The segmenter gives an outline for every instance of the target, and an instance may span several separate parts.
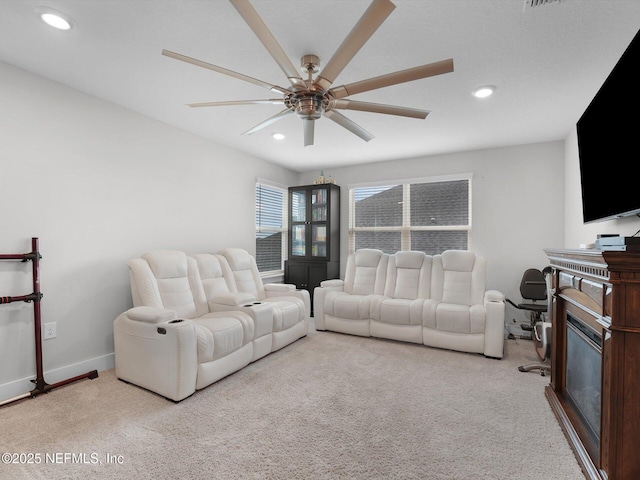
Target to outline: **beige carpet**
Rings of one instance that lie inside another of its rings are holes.
[[[500,361],[473,355],[428,348],[423,346],[323,332],[312,332],[308,336],[176,404],[154,394],[117,380],[113,371],[100,372],[99,378],[77,382],[40,396],[0,408],[0,451],[25,455],[11,459],[19,463],[0,464],[0,479],[323,479],[533,479],[583,480],[583,475],[543,395],[549,377],[516,371],[518,365],[536,360],[530,341],[506,341],[506,357]]]

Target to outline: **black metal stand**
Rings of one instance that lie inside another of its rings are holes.
[[[0,297],[0,304],[5,304],[19,301],[23,301],[27,303],[33,303],[34,311],[34,325],[35,341],[36,363],[36,378],[30,381],[35,384],[35,388],[29,392],[7,400],[0,402],[0,407],[27,397],[35,398],[38,394],[47,393],[53,389],[59,387],[72,383],[85,378],[93,379],[98,377],[98,371],[94,370],[87,373],[52,384],[48,384],[44,379],[41,330],[42,326],[41,321],[41,312],[40,303],[43,295],[40,291],[39,260],[42,258],[38,249],[38,238],[34,237],[32,240],[32,251],[24,254],[0,254],[0,260],[19,260],[23,262],[32,261],[33,281],[33,293],[22,296],[10,296]]]

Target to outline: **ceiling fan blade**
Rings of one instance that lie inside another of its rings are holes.
[[[414,118],[425,119],[430,112],[429,111],[405,107],[396,106],[356,101],[343,99],[333,101],[330,105],[330,108],[342,110],[353,110],[385,114],[401,116]]]
[[[365,141],[369,141],[375,137],[367,131],[348,118],[338,112],[334,110],[328,110],[330,111],[325,111],[324,116],[325,116],[346,129],[358,136]]]
[[[243,133],[243,135],[250,135],[275,122],[279,120],[285,116],[293,112],[292,110],[286,109],[272,116],[250,129]]]
[[[248,0],[229,0],[240,14],[251,29],[268,51],[285,74],[293,86],[305,87],[305,83],[296,69],[282,48],[251,4]]]
[[[174,52],[164,49],[162,55],[179,60],[214,71],[239,79],[246,81],[273,91],[285,94],[290,92],[287,89],[274,85],[268,83],[243,74],[199,60]]]
[[[400,71],[372,78],[333,88],[330,91],[335,98],[342,98],[352,95],[385,87],[433,76],[452,72],[454,68],[452,59],[445,60]]]
[[[394,9],[395,5],[388,0],[374,0],[371,4],[320,73],[314,83],[323,90],[327,90],[344,68],[352,59]]]
[[[211,102],[205,102],[186,104],[190,107],[205,107],[228,106],[242,105],[263,104],[282,104],[284,101],[284,99],[268,99],[264,100],[243,100],[233,101]]]
[[[315,120],[311,119],[303,119],[304,137],[304,147],[309,146],[314,144],[314,134]]]

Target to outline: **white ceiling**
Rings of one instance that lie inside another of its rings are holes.
[[[453,57],[455,72],[355,95],[351,99],[431,110],[426,120],[343,110],[344,114],[376,136],[368,143],[324,117],[316,122],[315,146],[303,147],[302,121],[293,114],[252,135],[240,134],[283,109],[282,105],[256,105],[191,109],[184,104],[195,102],[274,98],[278,94],[249,83],[160,55],[165,48],[287,88],[289,84],[281,70],[230,3],[224,0],[0,0],[0,60],[227,146],[301,172],[369,162],[564,139],[640,27],[640,0],[566,0],[526,9],[524,0],[392,0],[397,7],[339,76],[334,85],[340,85]],[[316,54],[326,63],[367,8],[371,0],[252,0],[253,5],[296,67],[304,54]],[[41,22],[36,11],[42,4],[71,16],[75,27],[67,32],[57,31]],[[494,96],[480,101],[471,96],[471,90],[486,83],[498,86]],[[275,130],[288,136],[279,143],[270,137]]]

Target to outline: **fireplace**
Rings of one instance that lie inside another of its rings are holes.
[[[545,388],[545,394],[587,479],[594,480],[640,480],[640,381],[640,261],[640,251],[610,251],[545,249],[553,271],[550,297],[552,330],[551,361],[551,381]]]
[[[601,407],[602,336],[593,330],[576,316],[567,311],[566,328],[565,396],[567,402],[571,404],[575,413],[579,418],[596,452],[599,450]]]

